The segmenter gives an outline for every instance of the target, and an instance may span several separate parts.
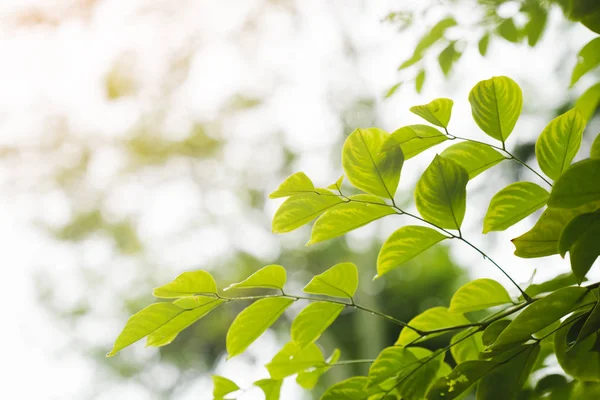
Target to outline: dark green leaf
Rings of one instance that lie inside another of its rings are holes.
[[[579,283],[581,283],[596,259],[600,254],[600,248],[598,246],[600,235],[600,210],[593,213],[583,214],[574,218],[566,227],[562,233],[559,240],[559,252],[563,257],[568,250],[570,254],[571,268]]]
[[[332,267],[321,274],[316,276],[304,287],[303,291],[307,293],[346,298],[352,298],[357,290],[358,284],[358,268],[352,263],[347,262],[337,264]]]
[[[457,364],[472,360],[478,360],[480,352],[483,351],[482,332],[477,332],[478,328],[471,328],[460,332],[454,335],[451,340],[452,347],[451,348],[451,353],[454,359]]]
[[[600,37],[592,40],[583,47],[578,54],[577,61],[572,73],[571,82],[571,86],[575,84],[583,75],[600,65]]]
[[[422,52],[434,44],[444,36],[445,31],[449,28],[457,25],[455,19],[451,17],[446,18],[441,20],[433,27],[428,32],[428,33],[421,38],[415,49],[415,54],[422,54]]]
[[[344,308],[345,305],[328,302],[315,302],[306,306],[298,315],[292,323],[291,330],[291,336],[293,341],[301,347],[305,345],[313,342],[318,339],[321,335],[335,320]]]
[[[426,120],[427,121],[439,127],[446,128],[450,120],[453,104],[453,100],[446,98],[438,98],[425,105],[411,106],[410,111]],[[434,131],[439,134],[438,130]]]
[[[390,140],[386,146],[396,145],[400,145],[405,158],[407,160],[417,155],[431,147],[447,140],[447,136],[436,129],[426,125],[417,124],[415,125],[411,125],[400,128],[392,133],[393,141]]]
[[[216,375],[212,375],[213,387],[213,396],[216,398],[221,398],[228,394],[240,390],[239,386],[234,382],[227,378],[220,376]]]
[[[500,305],[511,303],[511,299],[505,288],[499,283],[491,279],[483,278],[485,279],[477,279],[466,284],[456,291],[451,300],[449,311],[456,313],[463,313],[481,310]]]
[[[548,202],[548,207],[571,208],[575,208],[591,202],[600,201],[600,159],[585,159],[574,164],[567,170],[566,170],[556,182],[551,192]]]
[[[438,379],[429,391],[427,395],[427,400],[449,400],[457,398],[474,384],[496,367],[497,363],[489,361],[483,361],[475,360],[473,361],[467,361],[458,365],[448,376]]]
[[[590,152],[590,158],[595,159],[600,159],[600,134],[598,134],[595,139],[591,147]]]
[[[299,172],[294,174],[289,177],[280,185],[276,191],[273,192],[268,196],[272,199],[291,196],[296,194],[311,193],[315,193],[315,188],[312,182],[305,173]]]
[[[192,296],[205,293],[216,293],[217,289],[214,279],[208,272],[200,270],[198,271],[187,272],[180,274],[174,281],[153,290],[153,296],[161,298],[175,298]]]
[[[448,147],[440,155],[445,158],[453,160],[463,167],[469,173],[469,179],[472,179],[481,173],[506,159],[503,155],[489,146],[475,142],[468,142],[458,143]]]
[[[537,1],[531,1],[526,4],[526,11],[528,11],[529,16],[529,20],[525,26],[525,30],[527,34],[528,43],[530,47],[534,47],[538,42],[542,35],[546,26],[547,18],[547,12],[545,8],[540,5]]]
[[[551,292],[564,287],[569,286],[575,285],[577,283],[577,279],[575,277],[572,273],[566,273],[557,276],[554,278],[545,282],[538,284],[531,284],[525,291],[530,297],[534,297],[541,293]]]
[[[235,288],[257,288],[278,289],[282,290],[286,282],[286,271],[281,265],[269,265],[262,268],[241,282],[232,284],[224,290],[227,290]]]
[[[484,330],[482,337],[482,341],[485,346],[489,346],[493,344],[497,340],[498,336],[502,333],[511,322],[511,320],[503,319],[504,320],[499,320],[492,323]]]
[[[571,347],[566,339],[570,328],[574,323],[587,315],[586,312],[574,314],[568,318],[561,324],[561,328],[556,333],[554,339],[554,345],[557,359],[560,365],[566,373],[579,380],[600,382],[600,352],[591,351],[597,339],[598,334],[594,333],[581,342]]]
[[[292,231],[306,224],[320,215],[320,214],[334,206],[343,202],[343,200],[329,191],[324,189],[316,189],[317,193],[296,195],[290,197],[284,201],[275,214],[272,223],[272,231],[275,233],[284,233]]]

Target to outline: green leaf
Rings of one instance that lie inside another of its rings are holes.
[[[169,344],[176,338],[179,333],[206,315],[218,306],[226,301],[212,297],[197,296],[182,298],[177,300],[173,303],[185,310],[147,336],[146,346],[152,346],[157,347]]]
[[[511,240],[516,248],[515,255],[524,258],[542,257],[558,253],[558,243],[561,233],[568,223],[575,217],[584,213],[594,211],[600,207],[600,200],[572,209],[550,208],[546,209],[538,221],[531,230],[520,236]]]
[[[130,317],[122,331],[117,338],[112,349],[106,356],[111,357],[124,348],[134,343],[155,331],[166,324],[184,311],[182,308],[172,303],[154,303],[135,314]]]
[[[452,42],[441,51],[438,57],[438,62],[442,71],[444,76],[448,77],[451,70],[455,62],[459,60],[462,55],[462,53],[456,50],[455,45],[456,42]]]
[[[227,378],[217,375],[212,375],[213,387],[213,394],[214,398],[222,398],[228,394],[236,391],[240,390],[239,386],[234,382]]]
[[[294,174],[289,177],[280,185],[276,191],[272,192],[269,196],[269,198],[273,199],[282,197],[286,197],[298,194],[313,193],[315,192],[315,188],[311,180],[304,172],[299,172]]]
[[[205,293],[217,293],[217,287],[213,277],[206,271],[199,270],[197,271],[186,272],[181,274],[173,281],[160,287],[154,289],[153,294],[155,297],[162,298],[175,298],[192,296]]]
[[[481,310],[504,304],[512,303],[510,296],[504,287],[499,283],[491,279],[483,278],[485,279],[477,279],[466,284],[460,288],[454,295],[451,300],[449,311],[455,313],[463,313]]]
[[[316,189],[317,193],[297,195],[292,196],[285,200],[276,212],[272,222],[272,229],[273,233],[284,233],[292,231],[308,223],[327,210],[343,202],[341,198],[325,189]]]
[[[600,331],[600,302],[597,302],[587,318],[577,337],[577,343],[580,343],[596,332]]]
[[[584,129],[586,124],[584,117],[577,108],[575,108],[553,119],[545,128],[537,140],[535,148],[537,160],[543,172],[553,180],[557,180],[562,173],[569,167],[580,146]]]
[[[490,38],[490,34],[486,34],[479,40],[478,45],[478,49],[481,56],[484,57],[486,56],[488,50]]]
[[[227,332],[226,341],[226,347],[229,354],[228,359],[240,354],[244,352],[248,346],[254,342],[261,334],[273,324],[294,301],[293,299],[277,297],[271,297],[258,300],[242,311],[235,319]]]
[[[427,121],[435,125],[443,128],[447,128],[451,115],[453,104],[453,100],[446,98],[438,98],[425,105],[411,106],[410,111],[426,120]],[[438,130],[434,131],[439,134]]]
[[[293,375],[311,368],[322,367],[326,366],[323,356],[316,344],[312,343],[302,347],[293,342],[289,342],[274,356],[271,362],[265,365],[272,379],[282,379],[288,376]]]
[[[258,387],[262,390],[265,395],[265,400],[280,400],[280,394],[281,388],[283,381],[281,380],[267,379],[263,379],[253,383],[253,385]]]
[[[480,143],[467,141],[455,144],[445,149],[440,155],[444,158],[455,161],[467,171],[470,179],[474,178],[481,173],[506,159],[503,155],[489,146]]]
[[[291,334],[292,340],[302,347],[317,340],[321,335],[335,320],[344,308],[344,305],[340,304],[322,301],[324,302],[315,302],[308,305],[302,310],[294,320],[291,327]]]
[[[600,81],[586,90],[576,101],[575,106],[581,113],[586,121],[589,121],[593,116],[595,112],[600,104]]]
[[[600,201],[600,159],[585,159],[574,164],[566,171],[562,175],[555,183],[550,195],[548,202],[548,207],[569,208],[575,208],[591,202]]]
[[[591,147],[590,152],[590,158],[595,159],[600,159],[600,134],[598,134],[595,139]]]
[[[422,52],[434,44],[442,38],[443,38],[445,32],[448,28],[458,25],[454,18],[450,17],[441,20],[434,26],[421,38],[416,47],[414,53],[417,54],[422,54]]]
[[[369,397],[369,392],[365,389],[368,382],[368,378],[363,376],[355,376],[340,382],[328,388],[321,398],[321,400],[364,400]]]
[[[557,331],[554,337],[554,346],[557,359],[560,365],[565,372],[578,380],[594,382],[600,382],[600,352],[592,351],[598,339],[598,334],[594,333],[572,347],[567,339],[570,329],[573,324],[586,316],[587,312],[581,312],[573,315],[568,318],[561,324],[561,328]]]
[[[507,319],[503,319],[494,322],[487,327],[484,331],[482,337],[482,342],[485,346],[489,346],[493,344],[497,340],[498,336],[502,333],[511,322],[512,321]]]
[[[381,351],[378,356],[369,369],[369,381],[368,386],[372,387],[381,383],[388,379],[398,375],[404,368],[408,368],[419,364],[418,358],[409,350],[409,348],[398,346],[391,346],[393,347],[388,347]]]
[[[321,376],[328,371],[332,367],[328,366],[324,366],[322,367],[316,367],[315,369],[308,371],[303,371],[298,374],[296,381],[299,385],[305,389],[312,390],[316,385]],[[327,364],[335,364],[339,360],[341,353],[339,349],[335,349],[332,354],[327,360]]]
[[[413,55],[411,58],[405,61],[398,67],[398,71],[402,70],[411,66],[417,63],[422,60],[423,55]]]
[[[512,18],[508,18],[503,21],[497,28],[497,33],[502,37],[508,41],[515,43],[519,43],[520,37],[517,27],[516,27]]]
[[[344,175],[341,175],[335,183],[328,186],[327,188],[329,189],[338,190],[338,191],[341,189],[344,178]]]
[[[327,270],[321,274],[314,276],[310,282],[304,287],[303,291],[307,293],[346,298],[352,298],[357,290],[358,284],[358,268],[352,263],[347,262],[337,264]]]
[[[427,392],[434,382],[442,365],[445,352],[441,351],[437,355],[433,355],[418,365],[403,371],[399,376],[397,390],[403,400],[420,400],[424,399]]]
[[[225,291],[236,288],[257,288],[278,289],[282,290],[286,282],[286,271],[281,265],[269,265],[262,268],[241,282],[232,284],[224,290]]]
[[[403,83],[404,82],[399,82],[397,83],[388,89],[388,90],[384,96],[384,98],[388,98],[390,97],[400,88]]]
[[[483,234],[487,233],[491,231],[502,231],[522,220],[546,204],[549,194],[545,189],[536,184],[529,182],[517,182],[511,184],[504,188],[494,195],[484,218],[484,223]]]
[[[383,149],[382,145],[390,135],[386,132],[377,128],[359,129],[350,134],[344,144],[342,152],[342,164],[348,180],[357,188],[373,195],[382,197],[393,198],[397,188],[404,159],[401,148],[397,146],[393,146]]]
[[[539,284],[531,284],[525,291],[530,297],[534,297],[540,294],[554,291],[561,288],[574,285],[578,282],[576,278],[572,273],[565,273],[559,275],[552,279]]]
[[[434,159],[422,175],[417,184],[415,192],[416,207],[423,218],[443,228],[454,229],[460,229],[464,216],[466,208],[466,186],[469,179],[467,171],[455,162],[436,155]]]
[[[568,287],[560,289],[541,299],[533,303],[523,310],[509,325],[500,335],[491,347],[493,349],[509,344],[518,343],[530,339],[531,335],[541,330],[559,319],[573,310],[576,305],[586,293],[588,289],[581,287]]]
[[[535,344],[527,347],[511,359],[499,365],[483,377],[480,382],[477,391],[477,400],[485,400],[496,399],[500,400],[517,398],[528,378],[537,360],[540,350],[539,344]]]
[[[451,340],[452,347],[450,349],[453,357],[457,364],[459,364],[471,360],[479,360],[479,352],[483,351],[482,332],[478,332],[478,328],[474,328],[470,329],[467,329],[454,335]]]
[[[380,198],[375,196],[363,194],[350,196],[349,200],[327,211],[318,218],[313,227],[310,240],[307,245],[313,244],[341,236],[355,229],[359,228],[385,216],[396,213],[394,209],[388,205]]]
[[[565,253],[569,250],[572,271],[579,283],[581,283],[597,258],[600,254],[600,249],[598,246],[598,238],[600,238],[600,210],[593,213],[583,214],[574,218],[566,227],[562,233],[559,240],[559,253],[564,257]]]
[[[377,260],[377,277],[380,277],[391,270],[399,266],[448,237],[433,229],[421,226],[404,226],[394,232],[384,243],[379,253]]]
[[[479,127],[487,134],[493,138],[503,142],[505,142],[513,130],[520,115],[522,108],[522,91],[518,84],[510,78],[504,76],[500,76],[479,82],[471,91],[469,95],[469,101],[471,105],[473,118]]]
[[[529,15],[529,20],[525,26],[525,30],[527,35],[528,43],[530,47],[534,47],[538,42],[542,35],[545,29],[547,20],[547,12],[545,8],[535,1],[531,1],[526,4],[526,10]]]
[[[600,65],[600,37],[592,40],[583,47],[578,54],[577,63],[573,70],[571,80],[571,87],[585,74]]]
[[[421,93],[426,77],[426,71],[423,69],[421,69],[415,78],[415,89],[417,93]]]
[[[435,307],[427,310],[413,318],[408,324],[412,327],[424,331],[446,328],[468,324],[471,322],[462,315],[450,312],[446,307]],[[395,345],[405,346],[418,339],[420,335],[412,329],[406,327],[403,328]],[[438,335],[432,335],[427,336],[431,338]]]
[[[393,141],[390,140],[386,145],[400,145],[406,161],[431,147],[448,140],[447,136],[442,133],[438,130],[430,126],[419,124],[402,127],[392,133]],[[416,113],[412,108],[411,111]]]
[[[447,376],[438,379],[428,392],[427,397],[428,400],[450,400],[458,397],[472,386],[476,382],[495,368],[499,364],[489,361],[474,360],[461,363]]]

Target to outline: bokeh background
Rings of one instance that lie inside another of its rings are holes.
[[[1,343],[4,369],[0,397],[19,399],[211,399],[211,371],[229,377],[245,388],[268,373],[262,367],[287,340],[289,321],[299,309],[293,308],[244,355],[224,362],[225,331],[242,305],[221,308],[182,333],[172,345],[159,349],[135,345],[111,359],[103,358],[129,315],[152,301],[151,290],[187,270],[206,268],[224,288],[267,264],[278,263],[288,268],[291,291],[299,291],[311,276],[340,261],[353,261],[361,271],[359,302],[406,320],[432,305],[446,305],[453,290],[472,277],[493,277],[511,288],[501,275],[466,246],[438,247],[374,283],[376,256],[383,240],[405,220],[383,220],[321,245],[305,247],[309,227],[280,237],[271,233],[269,221],[280,203],[266,197],[287,175],[302,170],[323,187],[341,176],[340,153],[344,137],[357,127],[377,126],[390,131],[419,121],[407,108],[444,96],[455,100],[450,132],[487,141],[470,117],[467,93],[477,81],[496,75],[509,75],[524,88],[524,112],[508,145],[525,159],[531,158],[534,140],[551,118],[569,108],[586,87],[599,76],[591,74],[569,90],[570,73],[578,50],[594,36],[586,27],[567,21],[558,7],[551,8],[537,45],[510,40],[510,32],[492,36],[486,57],[477,51],[477,40],[496,22],[511,18],[519,28],[529,21],[520,1],[218,0],[1,0],[0,7],[0,277],[3,287]],[[527,219],[504,232],[481,236],[481,222],[492,194],[511,181],[537,178],[507,161],[470,183],[465,235],[495,258],[519,283],[537,281],[569,270],[568,262],[556,257],[528,261],[515,257],[509,240],[530,228],[533,219]],[[343,359],[372,357],[395,340],[399,330],[367,315],[345,312],[320,342],[326,354],[341,347]],[[436,44],[419,64],[399,72],[396,68],[411,55],[419,38],[441,19],[452,15],[459,24],[447,31],[443,42],[455,41],[461,56],[445,76],[436,59],[444,44]],[[291,381],[284,383],[282,399],[313,399],[328,385],[365,367],[333,367],[311,395]],[[417,178],[440,147],[406,163],[397,198],[409,204]],[[592,118],[582,146],[585,150],[600,128],[598,118]],[[427,76],[420,94],[415,91],[415,76],[422,67]],[[248,389],[241,399],[262,399],[259,389]],[[393,95],[385,97],[394,84],[401,83]]]

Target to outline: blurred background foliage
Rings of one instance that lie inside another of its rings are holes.
[[[239,310],[233,306],[216,311],[179,335],[171,345],[156,350],[137,347],[109,360],[103,357],[126,318],[150,302],[151,288],[171,280],[178,272],[200,268],[210,270],[222,287],[246,277],[265,264],[281,264],[289,270],[291,288],[299,292],[310,277],[341,261],[353,261],[361,270],[360,303],[407,321],[426,308],[447,303],[454,290],[466,281],[468,273],[446,247],[435,247],[383,280],[372,282],[376,257],[384,237],[395,227],[378,224],[345,237],[307,248],[303,246],[308,236],[306,230],[279,238],[270,233],[270,218],[277,205],[267,201],[267,194],[289,174],[305,167],[323,174],[316,179],[327,185],[340,175],[339,154],[344,138],[357,126],[386,126],[380,115],[386,97],[412,99],[428,86],[444,84],[439,72],[451,85],[469,75],[473,51],[485,56],[497,42],[534,47],[553,29],[555,38],[576,29],[579,21],[598,33],[597,18],[587,18],[600,12],[596,1],[558,0],[560,7],[534,0],[470,0],[408,2],[398,11],[394,2],[369,11],[366,17],[390,29],[398,44],[406,40],[404,55],[392,58],[400,61],[397,82],[387,81],[388,89],[377,91],[360,89],[370,83],[359,83],[356,90],[346,89],[360,78],[362,59],[356,55],[365,50],[351,24],[339,22],[340,60],[334,65],[350,71],[335,90],[323,91],[325,115],[310,107],[298,110],[297,119],[317,119],[332,115],[331,136],[316,136],[317,145],[298,139],[293,120],[277,126],[256,127],[252,116],[277,112],[276,103],[290,98],[274,97],[274,87],[225,93],[226,100],[214,100],[215,92],[195,93],[196,97],[219,104],[201,117],[185,115],[177,107],[184,87],[195,92],[192,70],[212,61],[197,55],[213,41],[254,49],[262,48],[260,27],[267,18],[279,18],[283,24],[309,24],[320,17],[317,7],[305,7],[291,0],[263,0],[244,10],[243,23],[207,36],[192,30],[162,62],[157,81],[150,86],[138,71],[139,62],[148,62],[133,49],[116,56],[103,75],[102,95],[109,104],[124,106],[137,100],[136,118],[120,135],[95,135],[77,130],[60,111],[48,117],[40,140],[0,146],[1,161],[18,172],[3,184],[15,191],[39,197],[40,214],[33,220],[50,245],[73,256],[72,268],[55,270],[43,257],[33,269],[38,301],[65,337],[62,348],[76,352],[88,361],[94,377],[75,398],[129,398],[154,399],[205,398],[210,370],[222,368],[226,329]],[[380,349],[396,341],[398,329],[366,314],[344,313],[322,339],[325,355],[339,346],[344,358],[372,358]],[[70,1],[55,9],[30,7],[9,15],[5,29],[15,31],[59,31],[73,24],[94,25],[109,1]],[[239,18],[240,12],[228,13],[236,2],[219,5],[189,2],[184,6],[149,0],[129,9],[130,17],[160,15],[175,25],[189,9],[219,8],[223,20]],[[285,343],[289,318],[242,360],[250,367],[269,357],[259,349],[270,339]],[[324,376],[314,398],[328,385],[360,370],[361,366],[337,367]],[[576,94],[557,99],[553,108],[544,112],[555,115],[571,108],[585,89],[576,88]],[[574,57],[579,48],[565,41],[551,51],[554,61]],[[529,161],[535,148],[531,139],[518,142],[515,154]],[[333,1],[325,10],[334,21],[346,12],[343,5]],[[569,79],[571,65],[557,65],[556,78],[562,84]],[[600,99],[600,89],[587,97],[591,120]],[[222,80],[248,79],[234,68],[222,71]],[[518,181],[523,171],[513,163],[502,171]],[[367,7],[363,2],[353,2],[350,21]],[[104,119],[122,118],[123,108],[106,113]],[[450,339],[443,336],[428,344],[437,349]],[[57,218],[46,218],[52,208],[62,210]],[[597,86],[598,72],[584,83]],[[480,182],[479,191],[498,183]],[[286,85],[286,76],[270,85]],[[134,382],[134,394],[123,391]],[[290,57],[284,50],[272,56]],[[414,105],[402,99],[402,108]],[[272,355],[276,346],[263,351]],[[536,113],[535,105],[524,112]],[[318,46],[315,38],[306,44]],[[252,71],[260,76],[270,71]]]

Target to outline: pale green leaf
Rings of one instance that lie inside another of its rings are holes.
[[[484,218],[483,234],[492,231],[502,231],[522,220],[546,204],[549,194],[545,189],[536,184],[529,182],[517,182],[511,184],[504,188],[494,195]]]
[[[425,105],[411,106],[410,111],[426,120],[427,121],[439,127],[447,128],[451,115],[453,104],[453,100],[446,98],[438,98]]]
[[[558,320],[565,315],[572,311],[573,309],[587,292],[587,289],[582,287],[568,287],[560,289],[541,299],[533,303],[523,310],[502,332],[491,347],[492,349],[507,345],[521,342],[530,339],[531,335],[539,331]]]
[[[586,90],[576,101],[575,106],[582,114],[585,120],[588,121],[592,118],[595,112],[600,104],[600,81]]]
[[[577,108],[575,108],[553,119],[545,128],[537,140],[535,147],[536,157],[541,168],[544,173],[553,180],[557,180],[562,173],[569,167],[580,146],[584,129],[586,124],[584,117]]]
[[[178,299],[173,303],[185,310],[147,336],[146,345],[156,347],[163,346],[171,343],[176,338],[179,333],[206,315],[218,306],[226,301],[212,297],[196,296]]]
[[[404,159],[401,148],[391,146],[383,150],[382,146],[390,135],[386,132],[377,128],[359,129],[350,134],[344,144],[342,152],[342,164],[348,180],[357,188],[371,194],[382,197],[393,198],[397,188]]]
[[[321,367],[316,367],[312,370],[304,371],[300,372],[297,376],[296,381],[299,385],[305,389],[311,390],[315,387],[319,380],[322,375],[328,371],[331,367],[330,365],[334,364],[339,360],[341,353],[339,349],[335,349],[331,355],[326,361],[329,365],[325,366]]]
[[[474,328],[470,329],[467,329],[456,334],[452,337],[451,342],[452,347],[450,349],[453,357],[457,364],[472,360],[479,360],[479,352],[483,351],[482,332],[477,331],[478,328]]]
[[[384,96],[384,98],[388,98],[392,96],[401,86],[404,83],[402,82],[398,82],[390,88],[388,90]]]
[[[267,329],[273,324],[294,301],[293,299],[277,297],[270,297],[261,299],[255,302],[242,311],[235,319],[227,332],[226,341],[226,347],[229,354],[228,358],[231,358],[244,352],[247,347],[252,343]]]
[[[181,274],[173,281],[160,287],[154,289],[153,294],[155,297],[164,298],[175,298],[193,296],[198,294],[211,293],[217,293],[217,287],[213,277],[206,271],[199,270],[197,271],[186,272]]]
[[[578,54],[577,62],[573,70],[571,80],[571,86],[575,84],[583,75],[600,65],[600,37],[592,40],[583,47]]]
[[[415,89],[417,93],[421,93],[426,77],[426,71],[423,69],[421,69],[415,78]]]
[[[321,274],[314,276],[310,282],[304,287],[303,291],[307,293],[346,298],[352,298],[357,290],[358,284],[358,268],[352,263],[347,262],[337,264],[327,270]]]
[[[338,190],[338,191],[340,190],[344,179],[344,175],[341,175],[336,182],[332,184],[327,187],[329,189]]]
[[[454,161],[464,168],[468,173],[470,179],[474,178],[481,173],[506,159],[503,155],[491,147],[480,143],[467,141],[451,145],[443,151],[440,156]]]
[[[316,344],[312,343],[302,347],[293,342],[289,342],[274,356],[270,363],[265,366],[269,372],[272,379],[282,379],[288,376],[293,375],[311,368],[322,367],[326,366],[324,358]]]
[[[230,393],[240,390],[239,386],[234,382],[227,378],[217,375],[212,375],[213,387],[213,394],[214,398],[221,398],[225,396]]]
[[[363,376],[356,376],[337,383],[326,390],[320,400],[363,400],[368,399],[369,393],[366,389],[366,385],[368,382],[368,378]]]
[[[510,78],[503,76],[495,77],[479,82],[471,91],[469,95],[469,101],[471,105],[473,118],[479,127],[487,134],[493,138],[503,142],[505,142],[513,130],[520,115],[522,108],[522,91],[518,84]]]
[[[298,194],[313,193],[315,192],[315,188],[311,180],[304,172],[299,172],[294,174],[289,177],[278,187],[276,191],[273,192],[268,196],[272,199],[283,197],[286,197]]]
[[[512,303],[510,296],[504,287],[499,283],[491,279],[484,278],[474,280],[459,288],[452,298],[449,309],[450,312],[459,313],[463,313],[481,310],[504,304]]]
[[[412,319],[408,324],[412,327],[423,331],[427,331],[464,325],[471,322],[461,314],[453,313],[444,307],[434,307],[423,312]],[[395,344],[396,345],[404,346],[409,344],[418,339],[421,336],[416,332],[408,327],[404,327],[401,332],[398,339]],[[435,336],[433,334],[427,337],[430,338]]]
[[[456,21],[452,17],[448,17],[441,20],[427,32],[424,36],[421,37],[410,59],[406,60],[397,70],[401,70],[410,66],[421,60],[423,56],[423,52],[441,39],[442,39],[446,30],[451,27],[456,25]]]
[[[573,346],[568,339],[569,333],[575,322],[585,317],[587,313],[581,312],[572,315],[561,324],[561,329],[558,329],[554,337],[554,345],[556,357],[560,365],[565,372],[576,379],[589,382],[600,382],[600,353],[597,349],[598,341],[598,333],[591,334],[587,338]],[[575,397],[572,399],[580,399]]]
[[[280,400],[280,394],[281,388],[283,381],[281,380],[267,379],[263,379],[253,383],[253,385],[258,387],[262,390],[265,395],[265,400]]]
[[[282,290],[286,282],[286,271],[281,265],[269,265],[262,268],[241,282],[232,284],[224,290],[227,290],[235,288],[257,288],[278,289]]]
[[[186,310],[172,303],[154,303],[138,312],[130,317],[122,331],[117,338],[112,349],[106,356],[111,357],[124,348],[134,343],[165,325]]]
[[[428,392],[427,397],[428,400],[451,400],[457,398],[466,391],[474,384],[496,367],[498,364],[490,361],[476,360],[471,361],[467,361],[458,365],[449,375],[438,379]]]
[[[272,231],[275,233],[284,233],[292,231],[308,223],[319,216],[323,212],[343,202],[341,198],[327,190],[323,189],[316,189],[316,193],[308,194],[304,194],[292,196],[285,200],[274,215],[272,223]]]
[[[478,48],[480,55],[484,57],[487,53],[489,45],[490,38],[490,34],[486,34],[479,40],[478,44]]]
[[[573,164],[567,171],[566,170],[556,182],[551,192],[548,202],[548,207],[571,208],[579,207],[588,203],[595,202],[600,200],[600,159],[586,159]]]
[[[392,346],[386,348],[380,352],[376,359],[370,367],[368,376],[369,380],[368,386],[372,387],[381,383],[388,379],[398,375],[403,369],[413,367],[419,364],[418,360],[408,348],[401,346]]]
[[[455,162],[436,155],[434,159],[422,175],[417,184],[415,192],[415,200],[417,209],[423,218],[443,228],[454,229],[460,229],[464,216],[466,208],[466,186],[469,179],[467,171]]]
[[[291,329],[291,334],[292,340],[302,347],[307,344],[311,343],[318,339],[321,335],[335,320],[344,308],[344,305],[330,302],[320,301],[309,304],[305,307],[292,322]]]
[[[380,277],[386,273],[408,261],[424,251],[448,237],[433,229],[427,227],[417,226],[404,226],[393,233],[382,246],[377,259],[377,277]]]
[[[563,258],[567,250],[570,254],[571,268],[578,282],[581,283],[597,258],[600,254],[600,247],[598,246],[600,235],[600,210],[593,213],[582,214],[576,217],[566,226],[561,235],[559,241],[559,252]]]
[[[590,152],[590,158],[595,159],[600,159],[600,134],[598,134],[595,139],[591,147]]]
[[[455,46],[456,42],[452,42],[441,51],[438,57],[438,62],[442,71],[444,76],[448,77],[453,66],[455,62],[459,60],[462,55],[462,53],[456,50]]]
[[[364,194],[350,196],[349,200],[332,208],[321,215],[316,221],[313,227],[310,240],[307,245],[313,244],[341,236],[355,229],[359,228],[385,216],[396,213],[394,209],[388,205],[380,198],[375,196]]]
[[[447,136],[442,133],[438,130],[430,126],[419,124],[402,127],[395,131],[391,134],[394,141],[388,140],[385,146],[392,145],[400,145],[405,158],[407,160],[435,145],[448,140]]]

